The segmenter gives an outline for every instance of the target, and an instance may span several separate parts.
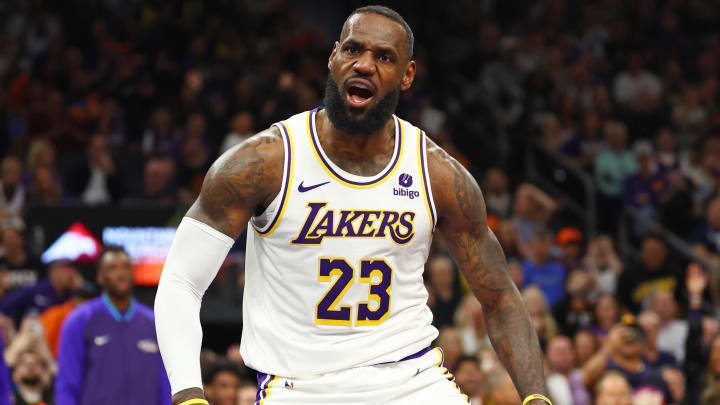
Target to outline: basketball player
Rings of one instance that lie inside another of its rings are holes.
[[[209,170],[200,195],[179,226],[166,261],[155,304],[157,334],[177,405],[207,404],[203,396],[199,359],[202,336],[199,313],[201,299],[238,234],[247,226],[248,232],[241,355],[248,366],[258,371],[258,405],[301,404],[337,404],[448,405],[468,403],[443,365],[441,350],[428,347],[439,333],[432,325],[422,275],[433,235],[441,235],[484,308],[489,336],[526,404],[545,405],[541,354],[537,338],[519,294],[509,276],[501,246],[486,224],[486,209],[481,191],[472,176],[417,128],[393,115],[400,92],[410,88],[415,74],[412,30],[399,14],[383,6],[357,8],[347,19],[328,59],[329,74],[323,108],[298,114],[278,123],[222,155]]]

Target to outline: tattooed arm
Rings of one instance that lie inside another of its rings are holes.
[[[156,323],[161,351],[174,390],[181,390],[173,396],[173,404],[179,404],[190,399],[204,398],[203,390],[199,386],[199,361],[196,357],[202,336],[198,314],[202,295],[214,276],[230,246],[246,226],[251,216],[264,210],[279,191],[281,186],[284,155],[284,147],[280,131],[274,127],[260,133],[226,152],[212,165],[205,178],[199,197],[187,212],[186,217],[201,222],[198,234],[180,234],[181,224],[165,264],[155,304]],[[197,245],[208,238],[211,247],[220,246],[217,250],[209,251]],[[206,234],[216,234],[212,238]]]
[[[428,141],[428,164],[431,184],[435,192],[434,197],[439,216],[438,229],[452,256],[467,279],[474,294],[482,304],[489,338],[500,359],[508,371],[522,399],[534,393],[546,394],[540,348],[537,336],[521,297],[507,271],[507,264],[501,246],[487,224],[485,203],[479,187],[471,175],[460,164],[432,142]],[[533,400],[528,404],[537,405],[544,404],[543,400]]]

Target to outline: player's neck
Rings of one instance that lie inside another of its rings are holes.
[[[353,135],[339,130],[333,126],[325,110],[320,110],[316,116],[316,122],[317,134],[323,150],[331,156],[339,156],[345,159],[356,161],[361,160],[365,161],[370,160],[379,155],[387,156],[388,161],[393,153],[395,141],[395,131],[394,122],[391,118],[382,128],[371,134],[367,135]]]

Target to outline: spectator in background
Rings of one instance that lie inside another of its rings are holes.
[[[107,143],[107,137],[102,134],[95,134],[89,141],[87,149],[87,159],[78,164],[67,179],[66,188],[72,194],[88,205],[94,205],[109,204],[119,198],[123,192],[123,185]]]
[[[172,115],[169,109],[163,106],[159,106],[153,111],[148,128],[144,132],[142,138],[142,151],[147,156],[151,156],[156,155],[165,156],[172,159],[180,156],[181,146],[181,134],[176,130]]]
[[[581,330],[574,336],[573,343],[577,366],[582,369],[596,352],[598,348],[598,341],[595,335],[591,332],[587,330]]]
[[[173,186],[173,179],[175,170],[175,166],[173,161],[167,158],[161,157],[151,157],[145,164],[143,172],[143,188],[140,193],[122,200],[124,205],[167,206],[171,206],[175,204],[176,200],[176,193]]]
[[[561,147],[561,152],[567,156],[573,163],[589,171],[592,171],[592,166],[596,156],[602,151],[605,145],[601,132],[602,126],[599,115],[594,111],[587,111],[583,117],[581,129],[575,132],[572,137],[565,142]]]
[[[237,405],[256,405],[257,384],[250,381],[242,381],[238,390]]]
[[[59,180],[55,173],[51,168],[45,167],[37,167],[33,173],[32,188],[28,202],[28,206],[46,206],[59,204],[61,201],[61,189]]]
[[[594,163],[595,178],[598,189],[599,207],[603,208],[598,211],[600,230],[614,232],[622,207],[621,198],[624,180],[637,171],[636,161],[632,153],[627,150],[627,127],[622,123],[615,121],[608,121],[603,128],[607,147],[596,156]]]
[[[644,64],[643,57],[640,52],[635,52],[630,55],[627,60],[626,69],[620,72],[615,78],[613,85],[613,94],[618,103],[625,108],[633,112],[645,112],[655,110],[659,105],[663,89],[660,79],[653,73],[644,68]]]
[[[157,343],[152,310],[133,299],[133,270],[129,255],[121,248],[107,247],[98,259],[97,283],[103,288],[103,295],[77,307],[67,318],[61,329],[58,365],[58,375],[55,382],[55,400],[56,404],[81,405],[100,403],[109,405],[144,404],[171,405],[170,385],[162,363]]]
[[[484,386],[484,376],[480,368],[480,362],[476,357],[462,356],[458,361],[455,373],[455,380],[458,386],[461,387],[463,393],[468,396],[471,405],[481,405],[482,397]]]
[[[0,163],[0,208],[6,216],[22,216],[25,203],[26,195],[24,186],[21,182],[22,176],[22,163],[17,157],[7,156]]]
[[[83,281],[82,277],[74,265],[68,261],[59,261],[49,264],[48,277],[39,281],[34,285],[11,292],[0,301],[0,311],[14,320],[16,325],[20,325],[20,321],[25,315],[32,314],[37,315],[49,307],[62,303],[69,298],[73,291],[82,286]]]
[[[247,111],[243,111],[236,114],[232,119],[230,123],[230,127],[231,131],[224,138],[220,147],[220,153],[225,152],[233,146],[242,142],[254,134],[254,130],[253,119],[251,113]]]
[[[557,302],[553,308],[553,315],[561,332],[569,336],[574,336],[580,330],[591,326],[593,319],[593,305],[592,298],[593,286],[591,277],[585,272],[581,270],[574,270],[568,275],[566,286],[566,296],[561,300]]]
[[[547,300],[541,289],[534,285],[525,288],[522,292],[523,299],[536,331],[541,343],[541,347],[551,339],[558,334],[558,329],[555,321],[549,311]]]
[[[652,218],[656,216],[658,207],[663,200],[668,188],[662,176],[656,176],[657,169],[654,156],[654,151],[650,141],[644,140],[638,140],[633,147],[638,169],[636,173],[626,178],[623,185],[623,199],[626,206],[634,207],[642,211],[644,215]]]
[[[683,90],[682,102],[676,105],[672,112],[672,120],[682,136],[692,139],[696,139],[703,134],[703,127],[706,123],[707,116],[707,112],[701,102],[700,93],[698,87],[694,85],[687,85]]]
[[[706,212],[705,220],[698,225],[689,239],[693,248],[693,252],[703,259],[716,265],[720,265],[720,196],[712,199],[708,205]]]
[[[431,308],[433,312],[433,324],[439,328],[453,323],[454,315],[462,298],[459,288],[459,283],[457,277],[458,272],[452,259],[448,256],[444,254],[438,254],[431,258],[427,264],[429,280],[434,296],[434,304]]]
[[[220,360],[206,366],[203,372],[202,378],[203,382],[203,388],[208,401],[214,405],[236,405],[241,377],[241,371],[237,364],[231,361],[224,360]]]
[[[180,202],[189,207],[196,199],[199,194],[206,173],[212,162],[203,138],[199,136],[193,136],[185,139],[182,148],[182,156],[177,166],[177,177],[179,189]]]
[[[567,270],[558,262],[551,259],[552,240],[552,235],[548,230],[540,228],[534,234],[530,247],[530,255],[523,263],[523,268],[525,277],[524,286],[535,285],[539,287],[544,293],[548,302],[548,305],[552,306],[563,298],[565,294],[565,281]]]
[[[13,366],[12,375],[12,381],[15,387],[15,400],[14,405],[36,405],[49,404],[53,403],[52,386],[52,382],[53,374],[48,366],[46,358],[31,348],[29,348],[19,354]]]
[[[702,322],[704,298],[705,291],[708,285],[708,277],[698,264],[691,264],[688,268],[685,284],[689,295],[688,320],[689,327],[685,344],[687,354],[684,363],[684,368],[686,379],[686,404],[714,404],[720,393],[720,335],[715,335],[709,345],[703,343],[704,332]]]
[[[586,270],[594,280],[597,289],[599,293],[609,294],[614,295],[615,293],[618,279],[623,270],[623,264],[614,248],[611,237],[607,235],[600,235],[589,241],[587,252],[583,260],[584,266]]]
[[[581,231],[573,227],[564,227],[558,231],[556,238],[556,243],[562,250],[561,262],[564,268],[568,270],[579,268],[582,266],[583,250],[583,235]]]
[[[673,353],[661,350],[657,346],[657,341],[660,330],[660,319],[658,315],[651,311],[644,311],[637,317],[638,324],[644,331],[647,337],[646,348],[644,354],[646,362],[652,366],[661,369],[665,367],[677,367],[678,364]]]
[[[487,170],[485,176],[485,186],[483,190],[488,213],[495,215],[503,219],[509,218],[512,210],[512,195],[509,189],[509,183],[508,178],[505,172],[499,168],[494,167]]]
[[[497,405],[515,405],[521,403],[521,399],[514,385],[510,376],[502,367],[498,367],[489,373],[486,379],[486,403]]]
[[[679,170],[680,166],[680,160],[677,153],[676,146],[676,140],[675,135],[671,129],[663,126],[658,132],[655,139],[655,143],[657,150],[657,164],[660,171],[665,173],[672,171]]]
[[[574,367],[575,362],[573,349],[571,340],[566,336],[559,335],[555,337],[548,342],[546,353],[547,364],[551,373],[547,378],[546,383],[554,402],[553,403],[557,405],[590,405],[590,395],[583,384],[582,371]]]
[[[665,351],[671,353],[675,356],[677,362],[682,363],[685,356],[685,342],[688,331],[688,324],[686,320],[682,319],[677,319],[678,311],[678,307],[677,302],[672,292],[660,289],[658,289],[651,294],[649,298],[649,307],[659,318],[659,330],[657,340],[657,346],[659,350]]]
[[[92,283],[85,282],[81,288],[74,290],[72,295],[68,300],[61,304],[55,305],[48,308],[39,315],[38,319],[42,325],[46,342],[53,356],[57,358],[58,354],[59,340],[61,327],[65,319],[76,307],[97,295],[96,289]]]
[[[620,309],[617,301],[614,295],[608,294],[600,296],[595,305],[594,317],[595,321],[594,326],[590,329],[601,342],[605,342],[605,339],[611,329],[620,319]]]
[[[443,350],[443,365],[452,373],[454,373],[458,364],[458,360],[463,356],[463,350],[461,337],[457,329],[451,326],[447,326],[442,328],[441,327],[437,340],[437,345]]]
[[[524,183],[519,185],[515,193],[513,218],[512,216],[511,223],[515,234],[513,237],[514,241],[517,245],[517,250],[520,256],[527,257],[531,254],[530,243],[534,235],[538,229],[544,227],[558,208],[557,203],[547,194],[542,191],[538,188],[528,183]]]
[[[485,327],[482,307],[480,303],[473,294],[465,294],[455,314],[455,325],[458,329],[460,334],[463,347],[463,351],[465,355],[475,355],[480,347],[490,347],[490,342]]]
[[[33,286],[45,275],[44,264],[36,257],[30,254],[26,248],[24,235],[25,225],[22,219],[18,217],[5,217],[2,223],[2,256],[0,256],[0,268],[7,271],[12,289],[24,288]]]
[[[601,377],[596,386],[595,391],[595,405],[633,405],[632,389],[626,378],[620,373],[613,371],[608,371]]]
[[[624,271],[619,280],[620,290],[618,296],[622,305],[637,314],[642,303],[653,291],[662,290],[675,294],[680,280],[679,272],[672,266],[668,259],[668,250],[665,240],[660,236],[653,234],[648,234],[643,238],[641,248],[641,261],[632,268]]]

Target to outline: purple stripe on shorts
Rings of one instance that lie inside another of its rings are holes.
[[[269,382],[275,377],[261,372],[257,372],[258,390],[256,395],[256,399],[255,404],[257,405],[266,396],[265,391]]]

